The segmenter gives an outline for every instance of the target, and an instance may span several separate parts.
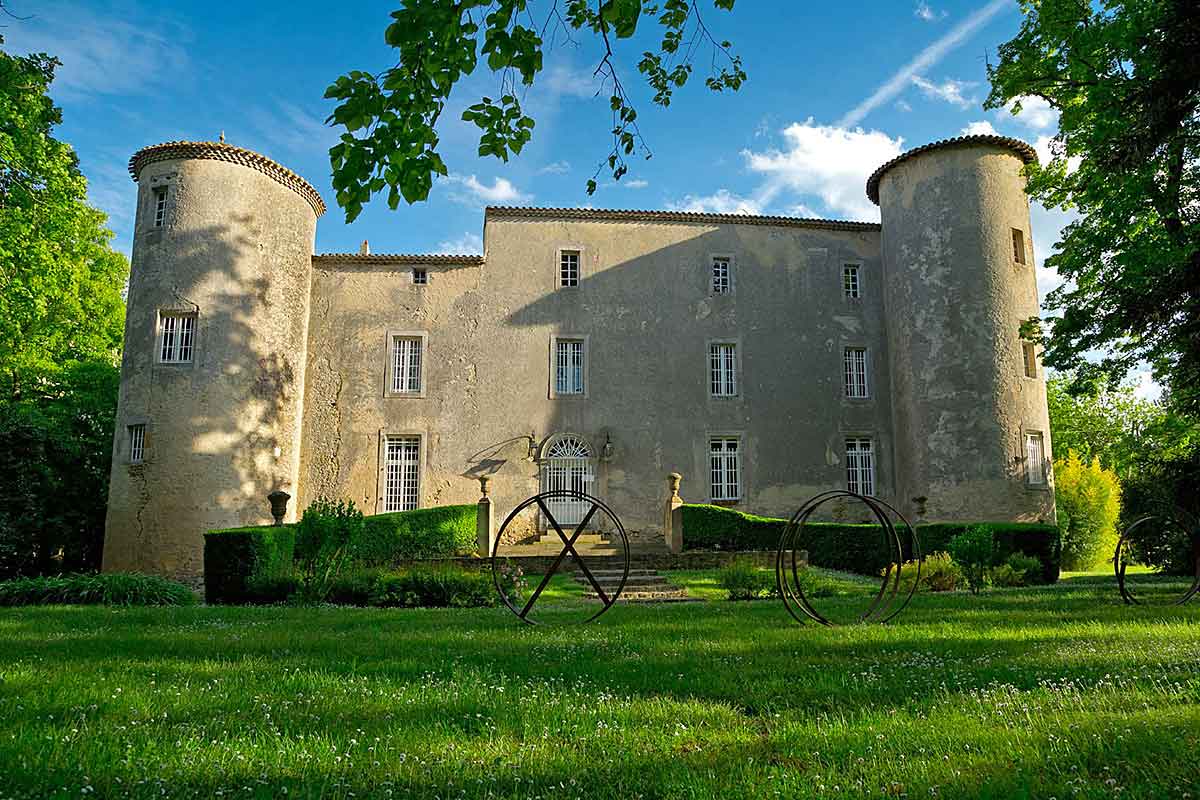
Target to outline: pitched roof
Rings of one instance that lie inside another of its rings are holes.
[[[950,138],[937,141],[912,149],[887,162],[874,171],[866,182],[866,194],[873,203],[879,204],[879,184],[884,174],[893,167],[920,154],[938,149],[979,144],[990,144],[1008,148],[1026,164],[1038,161],[1036,151],[1031,145],[1021,140],[1004,136],[985,134],[977,134]]]
[[[880,223],[803,218],[783,216],[727,214],[675,211],[521,207],[503,206],[488,206],[485,211],[485,217],[516,218],[561,219],[590,221],[637,222],[675,222],[701,224],[738,224],[857,231],[880,231]]]
[[[372,254],[350,253],[326,253],[313,255],[313,263],[328,263],[417,265],[423,264],[432,265],[477,265],[483,263],[483,257],[475,254]]]
[[[326,207],[319,193],[302,177],[271,159],[256,152],[221,142],[172,141],[146,147],[133,154],[129,161],[128,168],[132,178],[136,183],[142,167],[153,162],[177,159],[207,159],[239,164],[261,172],[282,185],[294,191],[308,202],[318,217],[325,213]]]

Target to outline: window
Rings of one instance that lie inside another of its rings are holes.
[[[428,284],[428,274],[426,269],[420,268],[414,268],[412,271],[412,281],[414,285],[419,285],[423,286]]]
[[[735,343],[711,343],[709,347],[710,389],[712,397],[729,397],[736,396],[738,392],[737,379],[737,347]]]
[[[740,443],[737,437],[723,437],[710,439],[711,500],[716,501],[734,501],[740,499],[741,494]]]
[[[394,394],[420,394],[422,390],[422,361],[423,339],[418,336],[397,335],[392,337],[391,378],[390,391]]]
[[[1042,432],[1030,432],[1025,434],[1025,445],[1026,479],[1029,485],[1041,485],[1045,483],[1046,479],[1044,449]]]
[[[576,250],[560,250],[559,283],[560,287],[575,287],[579,285],[580,277],[580,252]]]
[[[847,398],[858,399],[864,399],[869,397],[867,377],[867,352],[866,348],[849,347],[844,350],[845,393]]]
[[[166,211],[168,190],[166,186],[162,186],[153,188],[154,208],[154,227],[157,228],[164,226]]]
[[[145,424],[137,424],[128,426],[129,446],[129,464],[138,464],[143,463],[145,451]]]
[[[860,299],[860,266],[852,264],[845,264],[843,271],[843,283],[844,297],[847,299]]]
[[[583,395],[585,390],[584,381],[585,351],[583,339],[554,339],[555,395]]]
[[[1029,378],[1037,378],[1037,357],[1035,345],[1030,342],[1022,342],[1024,369],[1025,376]]]
[[[1012,236],[1013,253],[1014,261],[1018,264],[1026,264],[1026,258],[1023,231],[1014,228],[1011,232]]]
[[[874,496],[874,462],[873,441],[869,438],[847,438],[845,442],[847,474],[847,490],[865,496]]]
[[[714,295],[732,294],[732,265],[730,257],[720,256],[712,257],[711,290]]]
[[[190,363],[193,358],[196,315],[188,313],[160,312],[160,333],[159,362],[164,363]]]
[[[387,436],[385,443],[385,470],[384,513],[413,510],[419,507],[420,438],[416,436]]]

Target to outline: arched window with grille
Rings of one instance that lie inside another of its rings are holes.
[[[592,448],[586,440],[576,434],[559,434],[551,439],[544,448],[541,460],[541,488],[543,492],[555,490],[571,490],[595,495],[594,482],[595,478]],[[551,513],[562,526],[578,524],[591,506],[585,501],[569,498],[550,499],[546,504]]]

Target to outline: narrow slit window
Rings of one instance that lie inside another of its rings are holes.
[[[145,424],[136,424],[128,426],[129,452],[129,464],[138,464],[143,463],[145,454]]]
[[[420,438],[416,436],[390,436],[386,438],[384,512],[410,511],[419,508],[420,449]]]
[[[1019,229],[1015,228],[1011,230],[1012,235],[1013,257],[1015,262],[1022,265],[1026,263],[1025,245],[1023,232]]]
[[[414,285],[419,285],[423,286],[428,284],[428,274],[426,269],[418,268],[414,268],[412,271],[412,280]]]
[[[161,363],[189,363],[193,360],[196,316],[189,313],[181,314],[177,313],[161,312],[160,317],[160,336],[159,359]]]
[[[583,340],[575,339],[557,339],[555,343],[555,395],[582,395],[585,389],[584,382],[584,362],[585,356]]]
[[[875,487],[875,474],[873,442],[870,438],[861,438],[857,437],[845,439],[847,478],[847,490],[865,496],[873,496]]]
[[[1046,481],[1046,469],[1043,436],[1040,432],[1025,433],[1025,446],[1026,480],[1030,486],[1043,485]]]
[[[735,437],[722,437],[710,439],[710,493],[713,501],[735,501],[741,498],[741,456],[739,439]]]
[[[559,283],[560,287],[575,287],[579,285],[580,277],[580,252],[576,250],[564,250],[560,252],[560,278]]]
[[[847,398],[856,399],[864,399],[869,397],[869,390],[867,376],[867,350],[863,348],[845,348],[844,355],[845,393]]]
[[[421,337],[411,336],[394,336],[392,342],[392,374],[391,391],[395,394],[420,394],[422,387],[423,341]]]
[[[1022,342],[1024,369],[1025,376],[1029,378],[1037,378],[1037,357],[1036,348],[1034,344],[1030,342]]]
[[[713,295],[726,295],[732,293],[732,268],[731,259],[727,257],[713,257],[711,267],[711,290]]]
[[[844,295],[846,299],[859,299],[861,295],[860,292],[860,268],[858,265],[848,264],[844,266],[843,275],[843,285]]]
[[[168,190],[166,186],[161,186],[153,189],[154,207],[154,227],[159,228],[163,226],[165,221],[167,202]]]
[[[738,392],[736,343],[711,343],[709,349],[710,381],[711,395],[715,397],[729,397],[736,396]]]

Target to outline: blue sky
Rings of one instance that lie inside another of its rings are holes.
[[[615,186],[600,173],[601,188],[589,199],[583,186],[608,151],[609,111],[593,73],[599,48],[585,37],[557,44],[545,57],[546,71],[523,101],[537,121],[533,142],[510,164],[476,156],[476,130],[458,115],[481,95],[495,95],[499,80],[482,65],[457,88],[441,124],[442,153],[452,175],[436,184],[428,202],[391,211],[375,200],[351,226],[334,204],[327,153],[338,133],[322,123],[334,106],[321,95],[336,77],[352,68],[377,72],[393,63],[382,35],[396,1],[215,3],[195,2],[9,0],[13,13],[29,19],[4,21],[5,47],[14,52],[47,51],[64,61],[51,93],[65,114],[60,136],[76,146],[93,203],[109,214],[118,249],[130,251],[135,189],[126,172],[127,159],[139,147],[174,139],[215,139],[222,130],[229,142],[266,154],[306,177],[332,207],[318,225],[316,252],[354,251],[367,238],[373,252],[479,252],[486,204],[704,210],[878,220],[877,209],[864,197],[864,180],[878,165],[905,149],[968,131],[997,132],[1027,140],[1044,153],[1058,121],[1051,109],[1032,103],[1018,116],[981,108],[987,92],[986,60],[1019,29],[1017,0],[864,0],[855,3],[820,4],[790,0],[742,0],[730,14],[702,4],[706,22],[717,37],[732,40],[750,78],[738,93],[713,94],[701,85],[708,53],[697,57],[697,74],[666,111],[653,106],[633,66],[655,31],[650,24],[632,40],[619,42],[617,56],[654,158],[632,161],[629,175]],[[1041,266],[1069,216],[1034,208],[1033,229],[1041,296],[1059,282]],[[530,0],[539,20],[548,0]]]

